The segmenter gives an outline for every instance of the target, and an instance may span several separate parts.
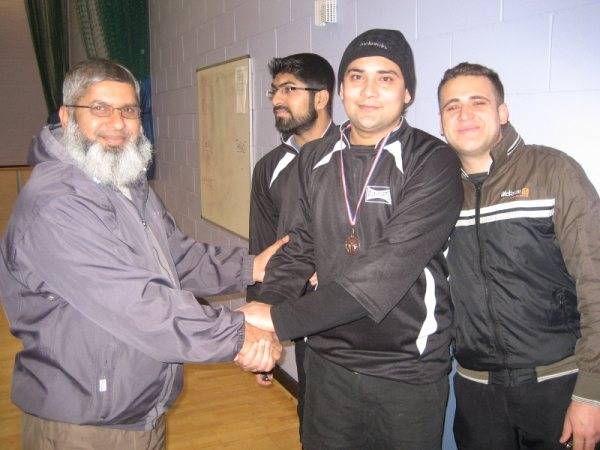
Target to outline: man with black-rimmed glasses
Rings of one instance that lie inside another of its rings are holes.
[[[260,252],[276,240],[277,236],[283,236],[288,232],[290,211],[296,206],[298,177],[297,170],[297,158],[304,144],[334,132],[337,128],[331,118],[335,75],[332,66],[321,56],[310,53],[301,53],[271,60],[268,67],[273,80],[265,95],[272,102],[276,128],[281,134],[281,143],[259,160],[253,171],[250,216],[250,252]],[[305,344],[303,339],[299,339],[294,342],[298,375],[298,413],[301,425],[302,420],[304,381],[303,361]],[[248,287],[247,300],[253,300],[257,298],[261,285],[258,283]],[[259,384],[267,385],[271,383],[271,374],[261,374],[256,377]],[[311,283],[316,284],[316,276],[312,276]]]

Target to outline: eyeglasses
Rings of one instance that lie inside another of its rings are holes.
[[[98,103],[91,105],[87,106],[83,105],[63,105],[67,107],[78,108],[85,108],[89,109],[91,114],[97,117],[112,117],[115,109],[120,111],[122,117],[128,119],[136,119],[140,118],[141,112],[140,107],[136,106],[132,106],[114,107],[108,104],[104,103]]]
[[[272,100],[279,90],[285,96],[290,95],[293,91],[302,90],[316,92],[322,90],[322,88],[310,87],[302,87],[286,85],[279,87],[272,87],[266,91],[266,97],[270,100]]]

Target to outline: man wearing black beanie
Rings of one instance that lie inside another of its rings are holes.
[[[413,54],[403,34],[396,30],[369,30],[352,41],[344,52],[339,69],[339,93],[349,119],[336,134],[307,144],[298,161],[301,192],[290,230],[290,243],[271,259],[259,299],[276,306],[253,302],[243,307],[247,320],[256,326],[275,331],[281,340],[308,336],[305,361],[306,387],[302,442],[305,449],[440,449],[448,387],[450,327],[452,320],[444,247],[458,216],[462,198],[458,159],[451,149],[440,140],[408,125],[403,113],[416,95]],[[316,270],[319,280],[319,289],[300,298],[305,280]]]
[[[342,57],[338,72],[338,91],[341,85],[345,74],[349,64],[355,60],[363,57],[376,56],[383,56],[399,66],[404,82],[405,87],[414,99],[416,84],[414,65],[414,60],[411,48],[402,33],[396,30],[376,29],[371,29],[356,37],[347,47]]]

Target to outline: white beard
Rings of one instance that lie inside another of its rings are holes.
[[[135,184],[143,176],[152,157],[152,145],[142,132],[136,141],[128,140],[122,147],[106,150],[100,142],[88,140],[80,131],[74,119],[70,116],[64,134],[64,144],[67,151],[74,160],[77,166],[96,182],[105,185],[111,185],[120,189]]]

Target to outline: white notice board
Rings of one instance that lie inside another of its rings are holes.
[[[249,56],[245,56],[197,70],[199,133],[198,145],[200,167],[201,217],[247,239],[251,180],[251,99],[250,60]]]

